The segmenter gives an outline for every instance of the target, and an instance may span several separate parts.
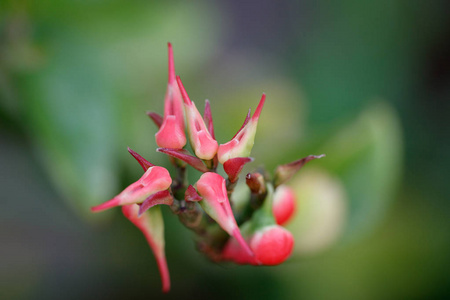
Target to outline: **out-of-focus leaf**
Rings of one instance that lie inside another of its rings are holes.
[[[293,218],[286,226],[293,234],[295,239],[294,257],[299,256],[312,255],[330,246],[337,241],[341,237],[347,223],[348,209],[348,200],[342,182],[336,177],[331,175],[325,170],[315,167],[302,170],[290,184],[294,189],[297,199],[297,211]]]
[[[396,113],[387,103],[379,102],[371,106],[360,115],[357,120],[344,128],[331,138],[319,149],[328,155],[323,161],[317,161],[317,165],[322,166],[334,176],[338,177],[342,182],[349,200],[348,219],[344,239],[350,240],[370,230],[385,214],[390,202],[393,200],[395,188],[398,183],[402,164],[402,139],[399,122]]]

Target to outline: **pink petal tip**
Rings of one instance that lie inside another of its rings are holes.
[[[92,207],[91,210],[93,212],[98,212],[102,211],[115,207],[120,206],[120,199],[118,198],[114,198],[112,199],[99,205]]]
[[[260,115],[265,102],[266,96],[266,95],[267,94],[263,93],[260,101],[257,107],[253,116],[252,115],[252,120],[256,121],[258,120]]]
[[[189,97],[185,89],[181,80],[180,76],[176,76],[176,78],[180,91],[182,95],[183,101],[184,99],[185,104],[190,105],[192,102]]]
[[[160,128],[163,122],[163,116],[160,115],[160,114],[153,112],[148,112],[145,114],[147,114],[158,128]]]
[[[239,228],[235,228],[233,231],[233,236],[240,245],[249,256],[254,257],[254,254],[242,236],[240,231]]]
[[[168,46],[168,79],[169,83],[172,82],[174,82],[176,79],[174,63],[173,50],[172,45],[169,41]]]
[[[136,152],[129,147],[128,146],[128,151],[138,162],[144,170],[145,171],[149,170],[147,169],[154,166],[156,166],[155,165],[149,162]]]

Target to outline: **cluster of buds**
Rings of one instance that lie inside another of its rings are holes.
[[[253,158],[249,157],[253,146],[258,123],[266,97],[264,93],[252,117],[249,111],[241,128],[229,142],[220,145],[215,138],[210,102],[206,100],[204,113],[202,118],[195,104],[189,97],[180,79],[175,72],[172,47],[169,42],[168,47],[169,60],[168,85],[165,98],[164,117],[154,112],[147,113],[159,129],[155,136],[159,152],[167,154],[177,174],[172,177],[167,169],[154,165],[129,148],[130,153],[144,169],[144,175],[110,200],[91,209],[96,212],[120,206],[126,218],[142,231],[155,255],[162,280],[163,292],[170,290],[170,281],[164,247],[164,226],[159,205],[163,204],[168,206],[184,225],[195,233],[197,248],[215,262],[229,261],[240,264],[263,265],[276,265],[285,261],[291,254],[294,244],[292,234],[281,226],[287,223],[296,210],[296,202],[294,192],[285,184],[306,162],[322,156],[310,156],[294,162],[276,167],[273,178],[264,170],[246,174],[245,180],[250,192],[248,198],[237,208],[233,208],[233,194],[245,164],[252,162]],[[203,173],[194,185],[187,183],[187,171],[188,165]],[[186,148],[188,139],[193,155]],[[223,168],[223,176],[219,174]]]

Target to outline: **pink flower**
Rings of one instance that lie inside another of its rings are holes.
[[[140,217],[138,216],[139,206],[140,205],[133,204],[129,205],[122,206],[122,211],[125,217],[131,221],[137,228],[139,228],[144,235],[155,256],[160,273],[162,284],[162,288],[163,292],[168,292],[170,289],[170,279],[169,272],[165,255],[164,226],[162,219],[161,213],[159,209],[153,209],[148,211]]]
[[[275,220],[278,225],[283,225],[288,222],[295,212],[296,208],[296,199],[294,191],[286,185],[280,185],[275,191],[273,201],[273,212]]]
[[[155,134],[156,142],[159,147],[165,148],[182,149],[186,143],[186,138],[184,130],[184,122],[183,103],[180,91],[176,81],[172,45],[168,42],[169,62],[168,86],[165,98],[164,113],[164,117],[159,131]]]
[[[253,256],[251,251],[242,236],[233,214],[227,194],[225,179],[217,173],[208,172],[203,174],[196,184],[198,192],[203,199],[199,202],[206,213],[220,225],[229,235],[233,236],[248,255]]]
[[[222,258],[240,264],[264,265],[271,266],[281,264],[289,257],[292,252],[294,244],[294,240],[292,235],[289,231],[278,225],[269,225],[258,230],[248,238],[250,247],[254,254],[254,257],[249,256],[234,239],[230,239],[224,249],[222,254]]]
[[[209,160],[213,159],[217,152],[218,148],[218,144],[217,142],[207,128],[204,121],[196,107],[194,103],[190,99],[183,85],[179,76],[177,76],[177,80],[183,99],[184,99],[186,116],[188,133],[191,144],[196,156],[204,160]]]
[[[169,172],[164,167],[155,166],[148,168],[148,169],[140,179],[126,188],[118,195],[112,199],[102,204],[101,204],[90,209],[94,212],[102,211],[113,207],[132,204],[136,204],[144,202],[147,198],[152,197],[151,199],[155,201],[160,200],[157,198],[153,198],[152,195],[165,190],[169,189],[172,182]],[[160,196],[168,196],[164,194]],[[162,204],[161,202],[156,204]]]
[[[248,157],[250,154],[253,146],[257,128],[258,121],[266,98],[265,94],[263,94],[262,97],[254,114],[251,118],[247,117],[242,127],[232,139],[228,142],[220,145],[217,153],[219,162],[223,164],[228,160],[232,158],[241,157]]]

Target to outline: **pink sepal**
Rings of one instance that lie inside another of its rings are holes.
[[[139,209],[138,216],[140,216],[146,211],[152,207],[156,205],[162,204],[169,205],[169,206],[173,204],[173,198],[169,190],[164,190],[151,195],[147,198],[139,205]]]
[[[163,116],[155,112],[148,112],[146,113],[158,128],[158,130],[161,126],[163,122]]]
[[[238,135],[247,124],[249,121],[251,117],[251,109],[249,109],[245,119],[242,126],[241,127],[237,132],[232,138],[233,139]]]
[[[188,201],[194,202],[199,201],[203,199],[202,197],[198,195],[197,191],[195,189],[192,185],[189,185],[185,192],[185,200]]]
[[[138,162],[144,170],[145,171],[146,171],[151,167],[156,166],[145,159],[140,155],[129,147],[128,146],[128,151]]]
[[[158,148],[157,151],[179,159],[187,163],[196,169],[201,172],[207,172],[209,171],[207,167],[204,164],[202,160],[194,156],[190,155],[190,154],[187,150],[183,149]]]
[[[249,157],[238,157],[227,160],[223,165],[224,169],[224,170],[228,176],[230,182],[233,183],[237,180],[239,175],[243,168],[246,163],[253,162],[254,160],[253,158]]]

